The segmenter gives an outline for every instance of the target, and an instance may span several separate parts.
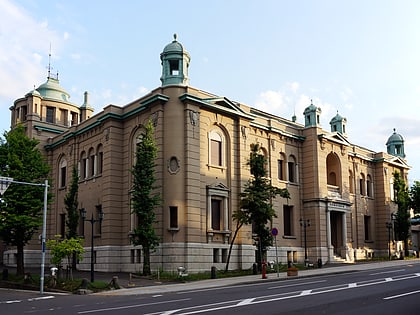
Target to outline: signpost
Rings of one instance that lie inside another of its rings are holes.
[[[46,227],[47,207],[48,189],[49,185],[48,184],[48,180],[45,180],[44,184],[37,183],[23,182],[16,181],[9,177],[0,177],[0,192],[2,196],[11,183],[20,184],[24,185],[39,186],[44,187],[44,198],[43,217],[43,221],[41,241],[42,245],[41,265],[40,288],[40,294],[44,294],[44,275],[45,261],[46,239]]]
[[[271,232],[274,237],[275,243],[276,260],[277,272],[277,277],[279,277],[279,269],[278,254],[277,241],[278,229],[273,227]]]

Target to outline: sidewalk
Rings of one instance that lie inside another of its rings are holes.
[[[146,285],[141,285],[122,289],[96,293],[98,295],[110,295],[114,296],[123,295],[160,294],[171,292],[175,292],[215,288],[224,286],[257,283],[267,281],[273,281],[284,280],[288,278],[296,278],[316,276],[349,272],[363,271],[373,269],[420,264],[420,259],[414,259],[410,260],[399,260],[376,262],[348,264],[330,265],[324,267],[304,270],[299,270],[297,277],[288,277],[286,272],[274,273],[267,274],[267,279],[262,279],[262,274],[246,276],[194,281],[182,283],[171,283],[153,284],[150,282]],[[123,281],[119,278],[120,285],[123,285]]]

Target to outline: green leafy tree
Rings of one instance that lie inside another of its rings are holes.
[[[272,201],[276,196],[280,196],[284,198],[291,198],[287,189],[282,189],[272,186],[267,176],[266,166],[267,162],[265,156],[260,153],[260,146],[254,143],[251,147],[251,153],[247,164],[250,168],[252,176],[244,186],[244,190],[241,194],[240,208],[233,213],[233,218],[237,223],[235,232],[231,242],[231,248],[240,228],[245,224],[252,224],[258,247],[258,258],[262,259],[268,246],[272,245],[271,229],[266,225],[276,217],[276,212],[273,206]],[[231,252],[230,247],[229,256]],[[226,271],[228,266],[227,264]]]
[[[413,209],[415,214],[420,214],[420,182],[418,181],[414,181],[414,183],[410,189],[410,193],[409,191],[410,197],[410,205],[412,209]]]
[[[155,208],[161,204],[161,197],[159,193],[156,193],[155,180],[155,160],[157,156],[157,147],[154,140],[154,129],[151,121],[149,120],[140,136],[136,152],[136,163],[131,171],[133,175],[132,201],[132,213],[136,214],[138,221],[138,225],[134,230],[131,239],[132,243],[136,246],[141,245],[143,253],[143,275],[151,275],[150,254],[159,244],[159,239],[155,232],[155,226],[156,221]]]
[[[72,172],[72,177],[69,190],[66,195],[64,199],[65,208],[67,213],[66,224],[67,229],[66,232],[66,238],[68,239],[77,238],[78,236],[79,215],[78,204],[78,186],[79,188],[78,182],[79,178],[78,173],[76,167],[73,167]],[[77,260],[76,253],[73,256],[72,263],[71,265],[72,269],[76,269]]]
[[[71,264],[74,256],[81,261],[83,258],[82,254],[84,253],[83,243],[83,239],[77,238],[61,239],[61,235],[57,235],[55,239],[47,241],[46,246],[50,249],[51,259],[51,263],[55,265],[61,271],[63,259],[67,259],[68,267]],[[72,271],[70,274],[70,278],[73,279]]]
[[[17,251],[17,274],[21,275],[24,274],[24,247],[32,238],[42,225],[42,217],[44,201],[44,191],[43,186],[35,186],[12,183],[3,195],[2,198],[4,202],[1,207],[0,216],[0,235],[5,243],[16,247]],[[37,147],[39,141],[26,136],[24,127],[20,125],[9,131],[4,133],[4,139],[0,139],[0,175],[10,177],[17,181],[43,184],[48,175],[50,170],[48,165]]]
[[[394,201],[397,205],[398,209],[397,212],[394,226],[397,239],[404,242],[405,255],[408,256],[408,240],[410,236],[410,222],[409,220],[410,216],[409,212],[410,202],[410,198],[408,189],[406,184],[404,180],[398,172],[394,172],[393,176],[394,178]]]

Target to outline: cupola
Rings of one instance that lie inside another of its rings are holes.
[[[337,113],[331,120],[330,123],[331,128],[331,132],[337,132],[343,135],[346,135],[346,125],[347,121],[346,118],[345,118],[338,114],[338,110]]]
[[[313,104],[311,99],[311,104],[304,110],[305,122],[305,127],[310,127],[319,126],[320,124],[320,119],[321,109]]]
[[[182,44],[177,41],[177,36],[178,35],[174,34],[174,40],[166,46],[160,56],[161,60],[162,68],[162,75],[160,79],[162,82],[162,86],[171,85],[189,85],[188,70],[190,61],[190,57],[189,53],[185,50]]]
[[[387,148],[387,152],[392,155],[397,156],[404,158],[405,158],[404,147],[404,140],[402,136],[400,134],[396,133],[396,129],[394,127],[393,133],[388,139],[386,143]]]

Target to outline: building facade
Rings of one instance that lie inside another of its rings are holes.
[[[69,101],[70,96],[59,84],[58,78],[48,76],[48,81],[15,102],[11,108],[11,126],[23,122],[29,136],[41,140],[40,146],[52,168],[50,190],[53,195],[47,218],[47,239],[65,233],[66,212],[63,201],[70,183],[73,166],[79,170],[79,207],[86,209],[88,218],[104,214],[104,220],[94,225],[96,270],[137,272],[142,268],[141,248],[131,245],[130,234],[138,223],[130,208],[130,194],[133,180],[130,170],[134,165],[136,148],[143,125],[149,120],[153,122],[158,153],[156,164],[157,186],[164,202],[156,210],[156,231],[162,242],[152,257],[152,270],[174,271],[182,265],[192,272],[208,270],[212,267],[224,268],[235,225],[231,214],[239,205],[241,191],[251,175],[247,164],[252,144],[259,143],[267,160],[268,175],[273,186],[289,189],[291,199],[278,198],[272,201],[277,214],[271,225],[279,231],[273,247],[268,251],[268,260],[275,260],[276,251],[280,262],[303,262],[305,258],[313,262],[333,263],[339,258],[349,261],[387,255],[389,241],[386,223],[394,212],[392,180],[394,171],[399,171],[406,180],[409,168],[405,158],[403,138],[394,131],[386,144],[388,152],[375,152],[352,143],[348,139],[345,118],[338,114],[330,120],[330,130],[323,129],[320,124],[321,109],[310,103],[304,112],[304,124],[259,110],[222,96],[218,96],[190,86],[188,74],[190,56],[175,36],[160,55],[162,66],[161,85],[149,93],[123,106],[109,105],[94,116],[86,92],[83,105],[79,106]],[[255,261],[255,247],[251,226],[243,226],[236,239],[230,262],[230,269],[250,268]],[[78,267],[89,270],[91,226],[81,219],[78,233],[85,237],[86,257]],[[26,248],[26,265],[40,264],[39,244],[35,240]],[[7,248],[4,253],[4,264],[14,265],[14,248]]]

